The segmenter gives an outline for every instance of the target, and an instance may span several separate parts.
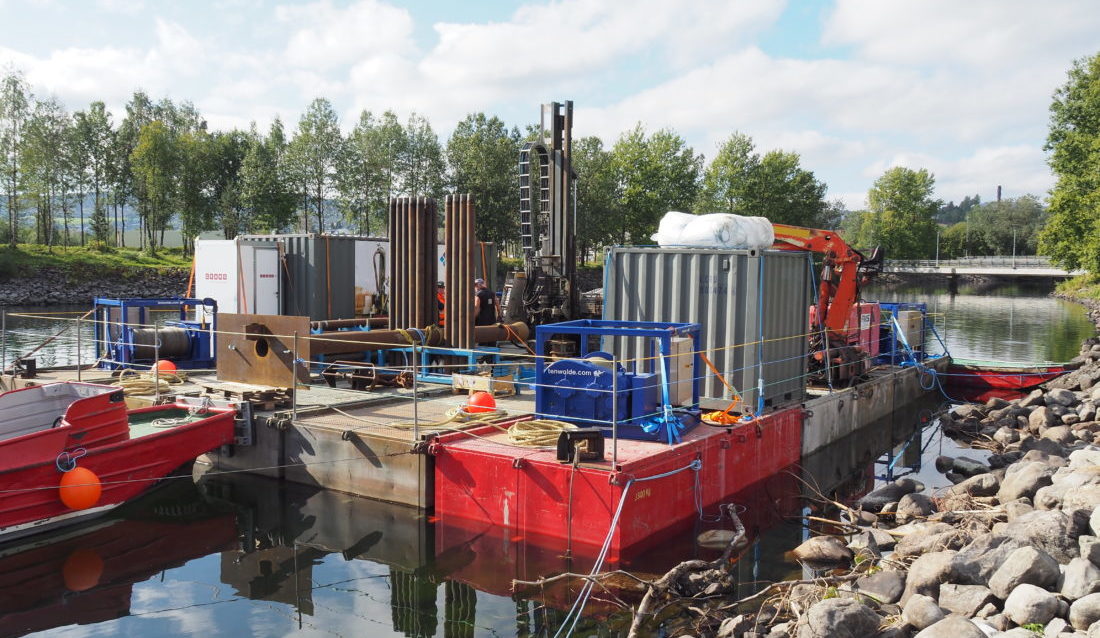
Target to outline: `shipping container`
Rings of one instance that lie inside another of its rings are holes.
[[[807,329],[808,309],[811,301],[810,264],[806,253],[781,251],[615,247],[609,250],[605,265],[603,319],[638,321],[695,322],[702,325],[701,341],[705,354],[729,384],[742,394],[745,405],[754,410],[798,402],[804,398],[808,346]],[[708,369],[700,395],[710,399],[732,399],[732,392]],[[614,343],[616,356],[639,359],[649,355],[643,344]]]
[[[280,270],[283,293],[280,314],[294,316],[307,316],[312,320],[342,319],[355,317],[355,274],[356,266],[355,243],[357,238],[353,236],[306,234],[240,236],[241,238],[283,244]]]
[[[231,240],[195,240],[194,297],[200,299],[211,298],[217,301],[219,311],[228,313],[277,314],[281,312],[280,300],[281,296],[279,269],[278,246],[270,242],[249,240],[239,238]],[[209,320],[209,316],[198,318]]]

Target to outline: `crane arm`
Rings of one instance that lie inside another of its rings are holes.
[[[858,301],[860,280],[859,273],[861,265],[870,265],[882,259],[877,249],[869,261],[863,255],[851,247],[834,231],[815,229],[773,223],[775,238],[773,249],[808,251],[823,254],[823,266],[819,287],[816,317],[816,323],[824,326],[832,335],[840,335],[844,331],[853,305]]]

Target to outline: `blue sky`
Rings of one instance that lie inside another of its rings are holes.
[[[829,196],[859,208],[873,180],[892,165],[926,168],[936,174],[938,197],[958,201],[970,193],[991,201],[999,183],[1008,197],[1031,193],[1043,196],[1052,183],[1043,150],[1050,99],[1074,59],[1100,52],[1100,12],[1092,0],[1021,1],[1017,0],[849,0],[789,2],[766,0],[567,0],[552,2],[389,2],[382,0],[278,2],[227,0],[164,2],[149,0],[0,0],[0,67],[22,70],[38,96],[54,95],[72,110],[102,98],[119,118],[131,93],[140,87],[152,96],[194,101],[214,128],[265,126],[278,114],[292,129],[305,106],[317,95],[331,99],[349,129],[362,109],[426,115],[443,140],[465,114],[484,110],[520,127],[537,119],[542,101],[573,99],[576,107],[575,135],[599,135],[608,145],[639,121],[649,130],[673,128],[698,152],[712,157],[719,143],[736,130],[752,136],[761,152],[779,148],[800,153],[803,165],[829,185]]]

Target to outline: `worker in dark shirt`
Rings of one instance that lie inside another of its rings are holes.
[[[499,316],[499,306],[495,294],[487,288],[484,279],[478,278],[474,280],[475,288],[475,326],[488,325],[492,325],[498,322]]]

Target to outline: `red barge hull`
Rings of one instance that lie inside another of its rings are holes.
[[[598,550],[610,534],[608,560],[617,560],[622,552],[657,544],[675,532],[680,524],[697,516],[698,506],[708,507],[800,460],[803,414],[801,406],[796,406],[730,427],[698,426],[675,445],[621,439],[618,444],[618,468],[611,467],[611,440],[602,462],[573,464],[557,462],[554,450],[523,448],[507,445],[506,436],[493,426],[439,436],[430,447],[435,457],[435,514],[441,522],[478,532],[487,526],[506,531],[506,537],[543,538],[560,546],[560,540],[582,552]],[[612,521],[621,503],[621,511],[613,530]]]

